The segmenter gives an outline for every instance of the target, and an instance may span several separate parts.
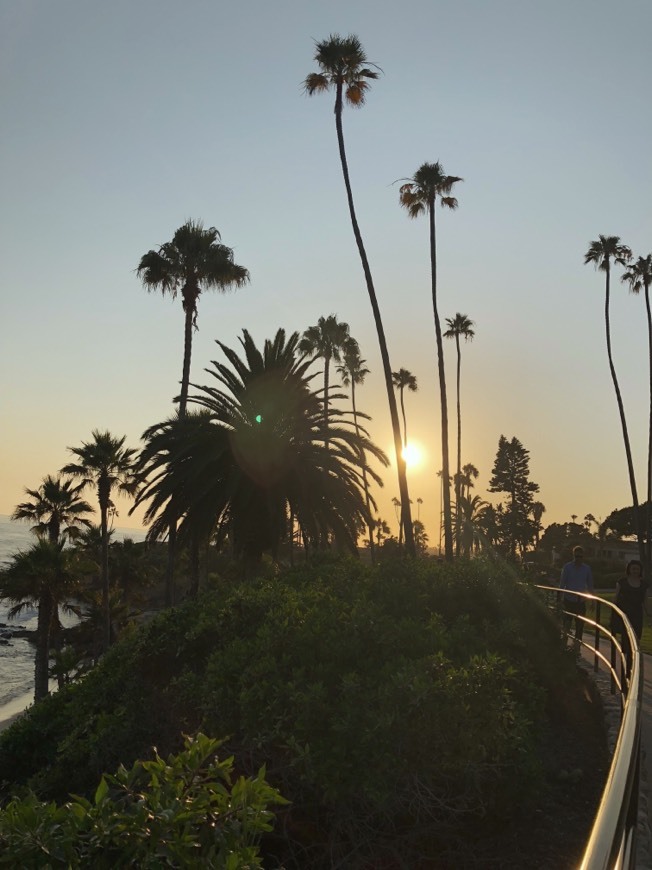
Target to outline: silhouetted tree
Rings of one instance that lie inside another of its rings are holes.
[[[609,367],[616,396],[624,443],[631,491],[633,503],[638,514],[638,495],[629,436],[624,407],[612,355],[610,324],[610,285],[611,265],[612,261],[625,267],[631,259],[631,249],[620,242],[620,237],[600,235],[598,240],[592,241],[588,250],[585,255],[585,264],[593,263],[595,267],[605,273],[605,303],[604,310],[606,339]],[[645,561],[644,531],[642,526],[638,531],[639,548],[641,561]]]
[[[423,163],[413,176],[400,189],[400,204],[405,208],[412,219],[426,212],[429,218],[429,228],[432,300],[435,324],[441,410],[442,466],[445,481],[443,502],[445,555],[448,560],[453,559],[452,521],[449,484],[450,476],[448,433],[448,413],[442,333],[438,309],[437,290],[437,266],[436,243],[435,205],[438,198],[443,208],[456,209],[458,205],[457,198],[450,196],[454,184],[463,180],[458,177],[445,175],[442,164]]]
[[[304,80],[304,90],[308,95],[335,90],[334,111],[339,152],[352,227],[361,262],[376,327],[390,413],[397,467],[397,474],[403,514],[402,522],[406,539],[406,550],[408,555],[415,556],[415,550],[405,461],[402,455],[402,449],[398,411],[392,383],[391,367],[385,334],[372,276],[355,209],[344,142],[342,119],[344,103],[354,107],[361,107],[364,103],[370,81],[378,78],[378,67],[369,63],[359,39],[353,35],[345,37],[334,34],[327,39],[316,43],[314,58],[320,71],[311,73]]]
[[[25,488],[25,493],[32,499],[16,506],[11,519],[29,521],[34,523],[31,529],[37,536],[46,538],[53,543],[58,543],[62,539],[74,540],[81,532],[83,528],[90,528],[92,524],[86,515],[92,513],[92,508],[80,495],[86,484],[82,483],[75,486],[72,481],[48,475],[43,480],[38,489],[34,490]]]
[[[647,469],[647,509],[644,520],[646,533],[645,563],[647,570],[647,577],[652,563],[652,542],[649,530],[652,523],[652,514],[650,508],[652,504],[652,313],[650,299],[650,287],[652,283],[652,253],[644,257],[638,257],[636,261],[630,264],[621,279],[629,284],[631,292],[637,294],[644,290],[648,332],[649,403],[648,442]]]
[[[135,450],[123,447],[127,436],[119,438],[106,431],[93,430],[91,442],[82,442],[82,447],[67,447],[76,458],[78,462],[67,464],[61,472],[81,479],[84,486],[93,485],[96,489],[100,511],[100,522],[102,541],[102,556],[101,567],[103,612],[105,617],[104,632],[104,649],[107,650],[111,642],[111,623],[109,603],[110,588],[108,555],[109,539],[108,519],[109,511],[113,506],[111,495],[114,490],[130,495],[134,494],[136,486],[134,475]]]
[[[530,516],[533,506],[533,494],[539,491],[539,485],[529,480],[529,452],[515,436],[509,441],[501,434],[489,486],[489,492],[505,492],[508,496],[508,503],[504,506],[499,523],[504,549],[510,556],[515,557],[518,549],[523,553],[534,534],[534,523]]]

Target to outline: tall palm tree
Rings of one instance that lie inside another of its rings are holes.
[[[108,556],[109,548],[109,539],[108,516],[113,504],[111,497],[114,490],[131,495],[135,492],[134,464],[136,451],[123,446],[127,437],[117,438],[107,431],[92,430],[92,441],[82,443],[82,447],[67,447],[78,461],[66,465],[61,472],[81,479],[83,486],[93,485],[96,489],[100,511],[100,523],[102,542],[102,553],[101,570],[103,611],[105,619],[103,643],[105,652],[111,644],[110,589]]]
[[[343,386],[350,387],[353,417],[356,434],[359,438],[360,434],[356,401],[356,386],[362,385],[369,371],[366,365],[366,360],[361,358],[358,343],[353,339],[349,339],[343,347],[341,364],[336,368],[341,378]],[[368,479],[366,471],[366,460],[363,453],[361,457],[362,465],[363,484],[365,493],[365,499],[369,515],[368,528],[368,535],[371,559],[375,560],[373,529],[374,525],[372,517],[371,504]]]
[[[622,243],[619,236],[608,236],[600,235],[598,239],[591,242],[584,259],[584,264],[593,263],[597,269],[605,272],[605,300],[604,311],[606,340],[609,366],[617,401],[621,424],[634,511],[638,521],[638,533],[639,549],[641,561],[645,561],[644,531],[640,519],[637,489],[628,430],[623,402],[612,355],[610,324],[610,284],[611,262],[624,266],[628,264],[632,256],[631,249]]]
[[[149,250],[140,260],[137,272],[147,290],[159,289],[164,296],[167,292],[174,298],[181,292],[184,314],[184,353],[178,413],[181,418],[185,417],[190,376],[193,329],[197,328],[197,302],[203,290],[216,289],[223,292],[235,287],[241,287],[249,281],[248,270],[234,262],[232,249],[222,244],[220,232],[214,227],[205,229],[201,221],[189,220],[175,232],[172,240],[161,245],[158,250]],[[176,521],[172,517],[168,533],[168,560],[166,572],[166,605],[171,606],[174,598],[174,570],[176,550]]]
[[[283,329],[260,350],[245,329],[241,340],[243,355],[218,342],[228,362],[214,362],[208,371],[217,382],[215,386],[199,386],[191,401],[203,409],[203,415],[190,415],[184,420],[174,418],[152,427],[145,433],[140,462],[141,479],[148,481],[137,496],[137,504],[148,501],[145,519],[150,525],[149,539],[164,534],[169,514],[180,517],[179,536],[217,531],[218,537],[228,534],[236,555],[242,558],[246,571],[257,565],[266,550],[276,559],[280,543],[290,535],[289,518],[296,517],[304,540],[313,546],[328,533],[354,554],[360,522],[369,522],[362,491],[361,450],[387,465],[387,459],[360,428],[360,436],[339,409],[332,407],[328,449],[325,444],[322,400],[310,387],[310,361],[298,352],[299,334],[294,332],[287,340]],[[367,466],[367,472],[380,484],[378,475]]]
[[[464,337],[465,341],[472,340],[474,336],[473,323],[467,316],[458,312],[454,318],[445,318],[448,328],[444,333],[444,337],[455,339],[457,356],[456,383],[457,415],[457,470],[454,478],[456,503],[459,503],[461,492],[461,402],[460,398],[461,364],[461,358],[460,337]],[[456,536],[455,547],[458,556],[460,545],[459,536]]]
[[[64,541],[55,542],[42,538],[28,550],[15,554],[7,568],[0,573],[0,597],[14,603],[8,612],[9,619],[14,617],[27,608],[36,606],[38,611],[35,659],[35,674],[34,697],[37,702],[49,693],[48,666],[51,633],[54,625],[58,622],[58,610],[60,605],[65,607],[67,599],[76,595],[82,574],[77,555],[71,549],[64,549]]]
[[[411,179],[400,187],[400,203],[407,211],[410,218],[417,218],[426,211],[429,218],[430,260],[431,270],[431,287],[437,347],[441,410],[442,464],[443,479],[447,482],[450,478],[450,471],[448,437],[448,412],[442,334],[438,310],[435,205],[438,199],[442,207],[456,209],[458,205],[457,199],[450,195],[455,183],[464,180],[458,177],[445,175],[442,164],[423,163]],[[444,486],[444,529],[445,557],[449,560],[453,557],[452,521],[449,485]]]
[[[403,449],[407,448],[407,430],[405,409],[404,400],[404,390],[407,389],[412,392],[416,392],[418,388],[417,378],[407,369],[402,368],[397,372],[392,373],[393,386],[399,391],[402,416],[403,420]]]
[[[639,256],[634,263],[630,264],[627,270],[620,280],[628,282],[632,293],[638,294],[644,289],[648,331],[649,381],[649,414],[648,437],[647,491],[645,528],[646,550],[646,564],[648,571],[652,563],[652,536],[650,532],[652,521],[651,513],[652,499],[652,313],[650,299],[650,287],[652,283],[652,253],[644,257]]]
[[[321,357],[324,361],[324,410],[323,415],[325,439],[328,445],[329,403],[329,379],[331,362],[340,363],[342,356],[342,352],[347,342],[352,341],[348,323],[338,320],[336,315],[329,315],[327,318],[320,317],[317,324],[306,329],[299,344],[299,352],[312,357]]]
[[[538,549],[539,545],[541,529],[541,520],[543,515],[546,511],[546,507],[542,502],[537,501],[532,504],[532,514],[535,526],[535,549]]]
[[[369,63],[359,39],[353,35],[342,37],[333,33],[328,39],[316,43],[314,58],[319,68],[318,72],[309,73],[304,82],[304,89],[308,95],[335,90],[334,110],[339,153],[352,227],[359,254],[376,327],[390,413],[396,458],[399,489],[401,497],[403,517],[402,522],[406,539],[406,550],[409,556],[415,556],[415,549],[405,462],[403,457],[398,412],[392,381],[391,367],[385,334],[372,276],[355,209],[344,142],[342,119],[344,102],[353,107],[361,107],[364,103],[370,81],[378,79],[378,67]]]
[[[92,524],[85,514],[93,513],[90,504],[81,498],[80,494],[84,487],[83,483],[73,485],[73,481],[47,475],[37,489],[25,489],[25,493],[32,499],[17,505],[11,516],[12,520],[23,520],[35,523],[31,530],[39,537],[44,537],[53,543],[57,543],[62,539],[75,539],[81,532],[81,527],[90,528]]]
[[[225,293],[228,289],[244,286],[249,280],[248,270],[234,262],[232,249],[222,244],[220,232],[214,227],[205,229],[201,221],[189,220],[175,232],[172,241],[164,243],[156,250],[150,250],[141,257],[137,272],[147,290],[160,290],[163,295],[169,294],[174,298],[181,292],[184,315],[184,350],[179,411],[181,418],[185,415],[189,387],[193,329],[197,329],[197,301],[204,290],[215,289]]]

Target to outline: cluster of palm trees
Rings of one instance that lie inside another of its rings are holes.
[[[652,282],[652,253],[634,259],[631,249],[621,242],[620,237],[599,235],[598,239],[591,242],[584,258],[585,265],[591,263],[605,274],[605,293],[604,312],[606,343],[609,367],[616,398],[621,425],[634,513],[638,523],[637,534],[641,561],[648,566],[652,563],[650,533],[651,522],[650,509],[652,502],[652,312],[650,302],[650,286]],[[610,283],[612,264],[625,268],[620,281],[629,285],[630,291],[637,294],[643,291],[645,299],[648,333],[649,407],[646,516],[644,521],[639,508],[638,492],[627,422],[619,383],[613,359],[610,322]]]
[[[405,443],[401,436],[396,400],[393,388],[394,382],[384,330],[371,270],[359,225],[354,203],[343,133],[343,109],[345,104],[355,107],[363,106],[371,82],[379,77],[379,67],[368,61],[358,36],[333,34],[327,39],[316,43],[314,58],[319,69],[306,77],[304,87],[307,95],[334,90],[335,98],[334,110],[338,148],[352,227],[361,262],[376,327],[383,366],[395,448],[401,511],[400,529],[405,536],[405,548],[408,555],[414,555],[415,547],[404,454]],[[436,202],[448,209],[457,209],[458,201],[452,194],[453,187],[463,179],[445,173],[441,163],[423,163],[411,178],[403,179],[399,197],[400,203],[412,218],[427,214],[429,221],[429,238],[432,300],[437,351],[437,365],[441,418],[441,438],[443,481],[451,480],[448,440],[448,411],[442,333],[438,304],[436,231],[435,210]],[[443,497],[443,519],[446,559],[453,558],[453,524],[449,486],[445,485]],[[469,338],[470,321],[466,317],[465,337]],[[458,414],[458,453],[461,439]],[[458,355],[458,408],[459,404],[459,359]]]

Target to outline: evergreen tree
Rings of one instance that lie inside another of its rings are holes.
[[[529,452],[515,436],[509,441],[501,434],[489,486],[489,492],[503,492],[508,494],[508,503],[504,505],[499,517],[500,543],[509,556],[515,557],[518,549],[522,555],[535,533],[535,523],[531,516],[534,502],[533,495],[539,491],[539,485],[529,480]]]

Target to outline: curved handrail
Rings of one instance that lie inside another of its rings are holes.
[[[641,708],[643,689],[643,665],[636,635],[626,615],[614,604],[591,594],[572,593],[595,603],[598,609],[597,621],[580,615],[583,622],[595,629],[595,669],[599,659],[606,664],[612,676],[612,692],[614,684],[620,693],[623,705],[620,728],[605,786],[579,870],[610,870],[614,868],[635,868],[636,850],[635,851],[640,763]],[[613,634],[599,622],[599,608],[604,605],[621,618],[631,651],[631,667],[627,666],[625,653]],[[610,640],[611,648],[610,664],[598,647],[602,636]],[[615,652],[617,650],[621,665],[621,681],[615,670]],[[537,588],[562,595],[563,591],[557,587],[537,586]],[[584,647],[591,648],[583,640]]]

